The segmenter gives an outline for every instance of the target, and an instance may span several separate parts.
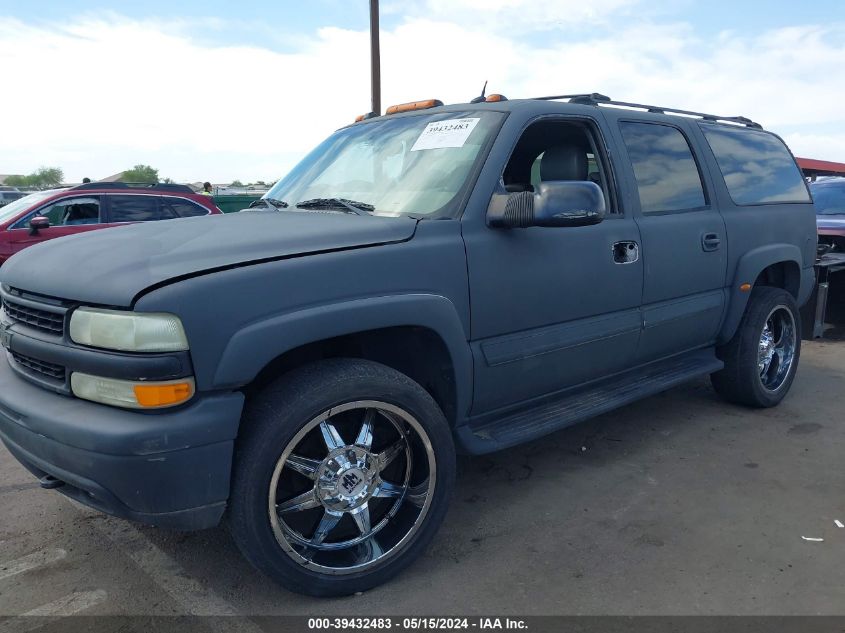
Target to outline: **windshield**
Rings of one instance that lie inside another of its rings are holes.
[[[833,183],[829,182],[815,184],[810,186],[817,214],[822,215],[845,215],[845,178],[840,182]]]
[[[317,199],[342,199],[373,206],[375,215],[447,216],[456,214],[459,194],[467,184],[474,167],[483,157],[483,150],[502,118],[502,113],[467,111],[384,118],[370,123],[354,125],[338,131],[321,144],[264,196],[287,202],[290,208],[301,202]]]
[[[0,208],[0,223],[4,222],[9,219],[15,216],[20,212],[27,209],[36,203],[58,192],[55,190],[45,191],[35,192],[13,201],[6,205]]]

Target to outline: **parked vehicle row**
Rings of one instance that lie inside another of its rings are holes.
[[[19,251],[35,244],[56,238],[129,223],[210,215],[221,213],[210,197],[196,194],[189,187],[180,185],[128,186],[121,183],[91,183],[69,188],[41,191],[21,196],[0,209],[0,264]]]

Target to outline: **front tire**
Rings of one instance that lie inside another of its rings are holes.
[[[801,345],[801,327],[800,314],[793,296],[783,289],[763,286],[755,288],[752,292],[742,320],[733,338],[724,346],[717,350],[718,355],[725,365],[722,370],[711,375],[712,384],[718,393],[730,401],[758,408],[777,406],[791,388],[799,361]]]
[[[438,405],[420,385],[391,368],[367,360],[333,359],[306,366],[280,378],[247,404],[236,450],[228,522],[237,546],[252,564],[289,590],[316,596],[346,595],[378,586],[400,572],[425,550],[444,518],[455,479],[455,452],[450,428]]]

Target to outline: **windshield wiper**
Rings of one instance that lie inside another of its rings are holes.
[[[296,203],[296,208],[308,209],[340,210],[360,215],[368,215],[374,211],[375,207],[369,204],[340,198],[316,198]]]
[[[265,206],[271,209],[275,209],[286,208],[289,206],[287,202],[271,198],[261,198],[254,201],[247,208],[252,208],[260,206]]]

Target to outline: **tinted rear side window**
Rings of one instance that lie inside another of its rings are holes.
[[[162,201],[163,207],[163,218],[181,218],[208,215],[209,210],[195,203],[185,199],[169,198],[165,197]]]
[[[621,129],[637,182],[642,213],[653,213],[686,210],[706,206],[706,201],[698,168],[686,138],[677,128],[661,124],[622,122]]]
[[[713,152],[732,199],[738,205],[751,205],[771,203],[806,203],[811,201],[801,173],[783,142],[772,134],[756,130],[701,124],[701,128]]]
[[[109,218],[110,222],[133,222],[159,220],[162,218],[158,197],[154,196],[142,195],[126,196],[117,195],[109,197]]]

